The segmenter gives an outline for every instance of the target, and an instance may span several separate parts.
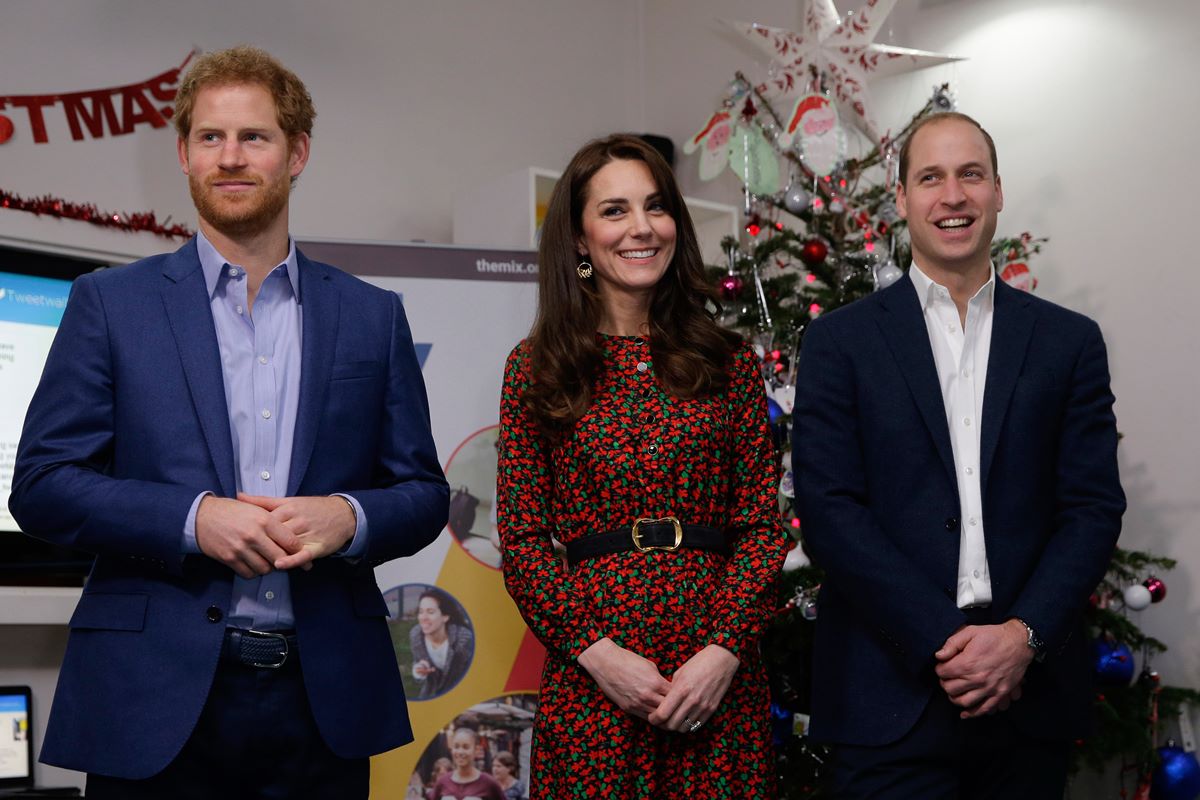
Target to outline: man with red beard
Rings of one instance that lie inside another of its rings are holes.
[[[238,791],[246,797],[367,797],[369,756],[412,741],[402,686],[373,565],[416,552],[438,535],[447,517],[448,491],[431,439],[426,394],[400,298],[303,256],[288,235],[289,191],[309,160],[314,109],[303,82],[262,50],[240,47],[201,56],[183,80],[175,103],[179,161],[199,214],[199,234],[178,251],[78,279],[25,424],[16,462],[10,506],[24,531],[98,556],[75,614],[41,758],[46,763],[88,772],[88,798],[212,798]]]

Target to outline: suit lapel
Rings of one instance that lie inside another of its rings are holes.
[[[981,423],[981,488],[986,489],[990,468],[1013,391],[1027,352],[1036,317],[1029,305],[1030,298],[1022,292],[1009,287],[997,277],[995,287],[993,324],[984,394],[983,415]]]
[[[231,498],[236,492],[236,480],[227,406],[218,344],[207,290],[196,247],[196,240],[192,240],[167,258],[162,272],[167,279],[161,292],[168,320],[179,354],[188,387],[223,494]]]
[[[953,456],[944,403],[922,308],[911,278],[907,276],[879,294],[880,306],[884,313],[880,319],[880,326],[883,337],[897,362],[911,394],[934,441],[936,448],[951,479],[955,480]]]
[[[325,397],[333,362],[340,313],[340,294],[333,284],[325,267],[309,260],[297,250],[302,318],[302,347],[300,393],[293,443],[288,490],[288,496],[297,494],[311,457],[323,413]]]

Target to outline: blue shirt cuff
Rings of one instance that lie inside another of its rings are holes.
[[[204,497],[212,495],[214,493],[207,491],[199,494],[194,500],[187,515],[183,532],[183,544],[182,551],[184,555],[195,554],[200,554],[201,551],[196,540],[196,519],[200,503]]]

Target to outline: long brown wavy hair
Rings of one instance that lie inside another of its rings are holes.
[[[553,438],[582,417],[591,404],[591,388],[602,364],[602,350],[596,335],[604,310],[594,279],[579,279],[577,244],[583,233],[582,215],[590,179],[612,160],[635,160],[645,163],[676,226],[676,245],[672,261],[653,291],[649,316],[649,341],[658,381],[671,395],[687,399],[722,390],[729,382],[728,367],[733,351],[741,344],[741,336],[718,325],[707,303],[717,304],[716,292],[708,283],[693,224],[670,167],[655,149],[631,134],[616,134],[589,142],[575,154],[551,194],[540,241],[537,315],[527,341],[530,384],[524,403],[543,433]]]

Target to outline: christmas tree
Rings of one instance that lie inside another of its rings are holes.
[[[684,150],[698,153],[702,178],[713,178],[728,166],[743,183],[746,224],[742,240],[726,239],[727,263],[711,270],[723,300],[722,322],[744,333],[760,352],[772,427],[779,450],[781,513],[797,544],[785,563],[778,612],[764,639],[763,650],[771,681],[773,726],[782,798],[820,798],[827,751],[804,736],[805,713],[810,706],[808,668],[822,572],[803,553],[801,521],[794,515],[789,436],[797,357],[806,327],[815,317],[901,279],[910,260],[904,224],[892,202],[898,150],[912,126],[925,115],[953,110],[954,100],[947,85],[935,87],[931,97],[896,135],[867,138],[858,156],[848,156],[847,132],[840,126],[836,100],[843,99],[826,74],[810,63],[808,92],[799,98],[771,92],[772,84],[754,85],[738,72],[717,110]],[[1174,567],[1173,561],[1142,552],[1119,550],[1092,600],[1087,619],[1094,646],[1097,683],[1095,736],[1077,745],[1075,765],[1100,769],[1119,761],[1122,786],[1128,780],[1147,793],[1156,763],[1157,724],[1200,696],[1192,690],[1162,685],[1150,661],[1167,646],[1145,634],[1128,618],[1127,609],[1138,610],[1165,597],[1165,583],[1155,575]],[[1027,263],[1048,240],[1027,233],[994,241],[991,255],[1001,280],[1029,292],[1037,286]],[[776,90],[795,90],[796,81],[787,75],[773,78]]]

